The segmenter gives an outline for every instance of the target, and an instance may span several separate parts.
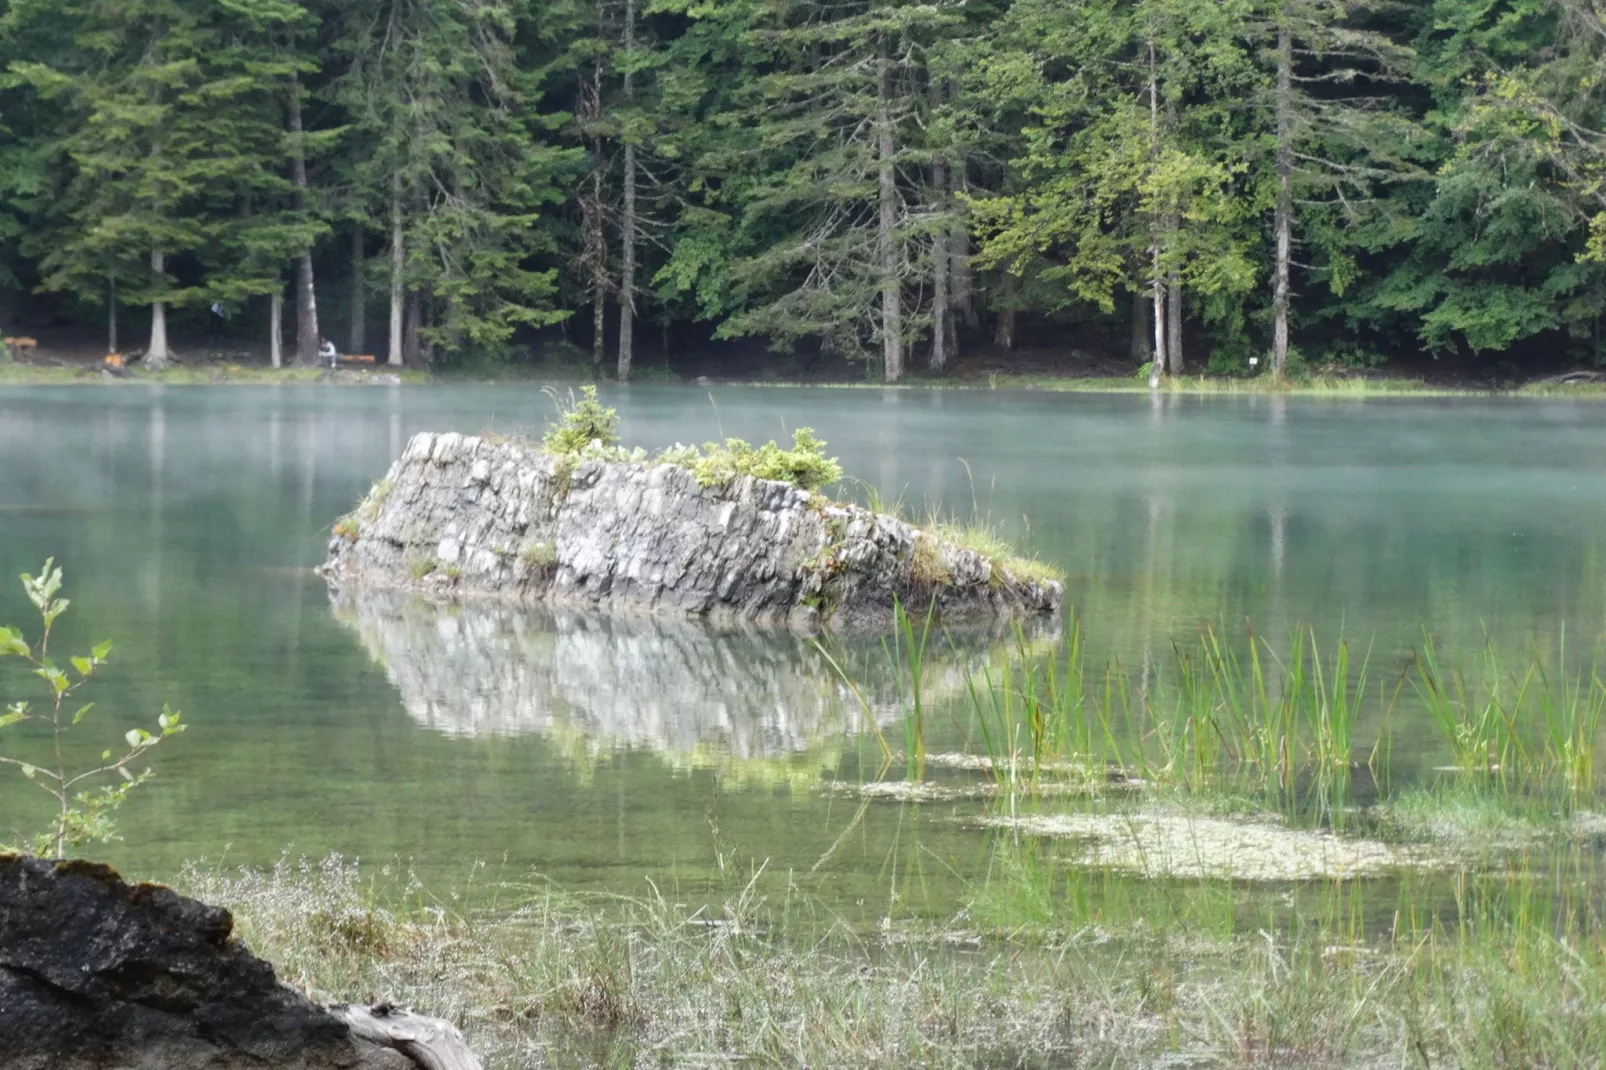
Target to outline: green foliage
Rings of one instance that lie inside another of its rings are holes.
[[[1195,366],[1238,376],[1272,345],[1275,208],[1285,181],[1291,208],[1291,338],[1317,366],[1378,367],[1384,353],[1509,354],[1510,365],[1606,357],[1606,16],[1575,0],[1377,4],[1356,0],[1019,0],[1006,4],[658,0],[637,6],[627,28],[619,6],[506,0],[6,0],[0,17],[0,310],[25,286],[62,294],[52,313],[85,322],[121,305],[174,311],[174,331],[189,330],[214,300],[258,326],[304,250],[316,251],[320,285],[393,290],[425,355],[473,372],[520,362],[529,334],[589,305],[609,345],[629,259],[637,331],[705,320],[717,337],[757,336],[805,366],[817,356],[874,363],[897,347],[911,364],[939,330],[970,348],[1004,317],[1085,325],[1087,338],[1127,338],[1134,299],[1174,285],[1185,312],[1185,350]],[[638,196],[628,225],[622,205],[626,153]],[[306,163],[306,190],[292,180],[291,160]]]
[[[989,560],[996,567],[992,580],[995,585],[1004,581],[1000,570],[1015,581],[1030,583],[1059,582],[1064,580],[1064,572],[1055,566],[1024,553],[997,531],[994,526],[978,518],[968,523],[938,520],[932,523],[929,528],[938,538],[961,548],[970,550]]]
[[[556,392],[547,391],[559,407],[558,419],[548,429],[542,440],[543,447],[547,452],[558,455],[577,455],[589,449],[609,450],[619,444],[617,410],[599,403],[596,386],[584,386],[577,402],[571,393],[566,404],[557,398]]]
[[[521,545],[519,555],[521,561],[528,566],[539,568],[546,568],[555,565],[557,561],[557,547],[549,540],[530,538]]]
[[[438,561],[432,557],[421,557],[413,560],[409,563],[409,573],[413,580],[420,581],[434,573],[438,567]]]
[[[824,454],[825,443],[817,438],[811,428],[803,427],[795,430],[792,449],[782,448],[773,440],[757,447],[735,438],[707,443],[700,451],[690,447],[679,447],[665,452],[656,459],[661,463],[673,464],[691,469],[701,486],[725,486],[744,476],[789,483],[804,490],[815,491],[842,479],[843,470],[838,461]]]
[[[21,658],[43,684],[44,701],[39,707],[26,700],[11,702],[0,717],[0,727],[12,742],[0,756],[0,765],[14,768],[24,779],[49,795],[57,807],[49,829],[24,842],[33,853],[62,858],[70,845],[106,842],[117,837],[113,816],[133,790],[153,776],[148,768],[135,773],[131,767],[154,747],[186,729],[178,713],[164,707],[154,733],[136,727],[126,731],[118,748],[104,750],[85,768],[69,769],[63,751],[64,737],[91,716],[95,703],[77,704],[74,697],[104,666],[112,645],[108,642],[98,644],[88,654],[70,657],[67,668],[57,666],[48,653],[52,628],[71,603],[61,596],[62,572],[50,559],[37,577],[25,574],[20,578],[27,596],[39,613],[42,627],[38,639],[31,645],[16,627],[0,627],[0,658]],[[14,729],[30,722],[49,727],[49,744]],[[97,787],[94,782],[115,774],[122,782]],[[27,758],[18,756],[31,750],[38,754]]]

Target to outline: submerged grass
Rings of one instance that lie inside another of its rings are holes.
[[[1596,1067],[1606,1046],[1606,959],[1596,895],[1599,860],[1581,851],[1546,868],[1397,883],[1316,880],[1281,896],[1250,896],[1229,881],[1162,882],[1063,867],[1034,847],[1001,836],[989,872],[976,878],[970,908],[950,923],[906,923],[856,931],[810,909],[800,895],[766,903],[748,883],[719,911],[691,910],[659,896],[602,900],[567,896],[539,884],[474,880],[451,896],[436,898],[415,882],[388,893],[389,883],[338,859],[249,873],[193,867],[180,880],[181,890],[232,909],[242,938],[293,986],[323,1000],[389,999],[459,1022],[491,1070],[542,1065],[586,1067],[750,1065],[873,1068],[1276,1066]]]
[[[1570,667],[1564,639],[1554,653],[1512,658],[1488,643],[1466,669],[1446,660],[1430,637],[1401,664],[1380,675],[1370,648],[1356,652],[1345,637],[1326,647],[1312,628],[1296,628],[1281,648],[1250,630],[1237,640],[1212,627],[1131,669],[1116,660],[1092,670],[1085,662],[1082,623],[1073,614],[1059,655],[1044,657],[1018,636],[1010,658],[967,677],[966,707],[956,717],[985,776],[1040,784],[1047,778],[1130,781],[1192,791],[1253,790],[1278,809],[1313,798],[1333,820],[1357,770],[1380,788],[1389,783],[1401,699],[1414,699],[1445,743],[1446,773],[1484,778],[1563,807],[1587,806],[1595,796],[1597,755],[1606,703],[1606,688],[1595,665],[1581,671]],[[913,780],[922,776],[929,710],[912,690],[905,706],[905,734]],[[917,680],[930,637],[902,614],[896,655],[902,679]]]

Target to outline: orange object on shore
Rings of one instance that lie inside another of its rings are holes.
[[[5,337],[3,340],[6,345],[14,349],[32,349],[37,348],[38,343],[35,338],[23,336],[24,337]]]
[[[376,363],[376,358],[372,355],[344,355],[339,358],[342,363],[349,363],[372,364]]]
[[[120,368],[125,366],[125,361],[122,354],[108,354],[105,358],[105,363],[108,367],[115,368]]]

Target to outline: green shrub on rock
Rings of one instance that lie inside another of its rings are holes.
[[[640,464],[648,462],[681,467],[692,472],[702,487],[725,486],[744,476],[788,483],[806,491],[816,491],[841,479],[844,471],[838,461],[824,454],[825,443],[807,426],[795,430],[791,449],[783,448],[773,440],[756,447],[736,437],[698,447],[677,444],[651,457],[640,447],[628,451],[620,444],[618,411],[599,402],[595,386],[585,386],[577,402],[571,393],[567,408],[560,403],[560,416],[548,429],[542,440],[543,451],[562,458],[571,466],[581,459]]]
[[[668,451],[659,459],[689,468],[703,487],[726,485],[743,476],[788,483],[808,491],[817,490],[841,479],[843,471],[837,460],[824,454],[825,443],[816,437],[812,429],[805,427],[796,429],[792,449],[782,449],[774,440],[754,448],[742,439],[728,439],[723,443],[708,443],[701,452],[694,450]]]
[[[600,404],[595,386],[584,386],[579,401],[572,401],[566,409],[560,407],[560,417],[547,431],[542,440],[545,451],[556,454],[579,454],[590,448],[608,449],[619,445],[617,410]]]

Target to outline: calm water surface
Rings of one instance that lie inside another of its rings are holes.
[[[350,509],[415,430],[539,430],[553,407],[533,386],[417,388],[0,388],[0,566],[11,576],[54,554],[65,566],[74,609],[63,622],[62,643],[114,639],[94,751],[134,718],[150,720],[167,701],[195,727],[157,757],[159,776],[127,810],[114,858],[132,871],[160,875],[193,857],[269,863],[286,850],[409,863],[434,880],[466,879],[477,860],[511,875],[535,870],[568,887],[644,893],[647,877],[689,899],[730,889],[761,863],[838,911],[948,911],[986,853],[958,807],[871,805],[821,790],[821,780],[875,771],[869,720],[894,723],[899,701],[874,642],[846,650],[867,681],[869,718],[844,693],[818,651],[803,640],[752,632],[714,633],[689,625],[495,609],[446,611],[383,595],[335,605],[315,576],[332,520]],[[1587,647],[1606,630],[1606,408],[1575,402],[1163,398],[974,392],[640,387],[606,397],[621,410],[626,440],[653,447],[730,435],[764,440],[812,424],[851,474],[914,513],[982,514],[1064,570],[1094,658],[1132,663],[1213,621],[1276,633],[1299,621],[1371,642],[1380,664],[1399,665],[1425,629],[1463,649],[1487,632],[1504,644]],[[945,646],[932,669],[938,698],[957,699],[967,672],[998,660],[1003,640],[975,635]],[[0,824],[28,827],[42,814],[26,790],[0,782]],[[0,621],[32,624],[19,586],[0,586]],[[0,676],[8,702],[24,684],[11,665]],[[1054,628],[1028,639],[1052,646]]]

